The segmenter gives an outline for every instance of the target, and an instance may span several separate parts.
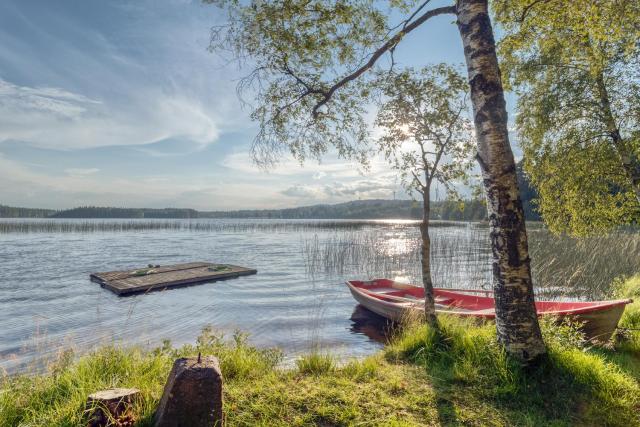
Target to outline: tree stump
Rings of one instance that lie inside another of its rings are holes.
[[[223,425],[222,397],[222,386],[223,380],[218,361],[215,357],[201,357],[196,358],[182,358],[175,361],[164,389],[163,395],[155,415],[155,427],[210,427]]]
[[[114,388],[96,392],[88,396],[86,407],[89,418],[88,426],[93,427],[124,427],[133,426],[134,422],[132,407],[136,401],[140,397],[140,393],[138,389],[130,388]]]

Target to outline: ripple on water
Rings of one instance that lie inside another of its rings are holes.
[[[386,323],[370,313],[363,316],[343,284],[344,280],[402,274],[416,277],[415,252],[417,235],[412,225],[391,223],[357,229],[279,228],[274,233],[265,227],[246,227],[247,221],[239,222],[243,226],[207,231],[192,231],[184,229],[85,233],[13,233],[0,235],[0,367],[10,371],[19,369],[33,359],[53,354],[60,348],[71,346],[82,351],[104,343],[156,345],[166,338],[177,344],[192,342],[207,324],[229,335],[236,329],[248,332],[252,343],[265,346],[279,345],[290,357],[313,348],[331,350],[348,357],[368,354],[381,348]],[[89,281],[89,272],[132,268],[150,263],[168,264],[204,260],[250,266],[259,270],[257,275],[213,283],[128,297],[119,297]],[[381,252],[366,266],[368,255],[354,253],[349,265],[343,266],[341,271],[317,261],[312,267],[306,243],[317,239],[318,244],[339,239],[345,245],[378,242]],[[456,275],[462,282],[476,279],[467,272],[488,260],[480,269],[489,273],[488,251],[469,261],[462,244],[458,244],[459,265],[465,267]],[[460,237],[465,245],[475,240],[466,227],[433,229],[445,239]]]

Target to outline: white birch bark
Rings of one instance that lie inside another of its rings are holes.
[[[505,347],[508,353],[525,363],[533,361],[547,352],[542,337],[535,308],[525,221],[516,176],[516,167],[508,136],[506,107],[489,14],[487,0],[457,0],[457,24],[462,39],[467,67],[478,147],[477,159],[481,167],[488,209],[493,258],[493,281],[495,296],[497,333],[499,342]]]

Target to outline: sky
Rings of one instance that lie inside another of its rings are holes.
[[[287,157],[276,167],[265,172],[252,163],[249,150],[257,128],[236,96],[236,83],[249,70],[230,65],[207,49],[211,26],[223,23],[223,13],[215,7],[195,0],[57,0],[3,0],[0,4],[0,205],[63,209],[76,206],[163,207],[185,207],[203,210],[224,210],[250,208],[277,208],[375,198],[406,197],[396,176],[380,158],[373,159],[369,172],[330,153],[320,163],[310,160],[302,165]],[[464,60],[459,38],[451,16],[437,17],[404,39],[395,56],[400,65],[421,65],[443,61],[458,65]]]

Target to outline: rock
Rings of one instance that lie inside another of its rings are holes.
[[[164,389],[163,395],[155,415],[155,427],[200,427],[223,426],[222,404],[223,400],[222,390],[223,380],[218,361],[216,357],[207,357],[199,358],[182,358],[175,361]]]
[[[114,388],[96,392],[88,396],[86,405],[89,416],[88,426],[93,427],[98,427],[115,426],[119,427],[132,426],[135,420],[132,411],[132,407],[136,401],[141,396],[139,390],[132,388]]]

